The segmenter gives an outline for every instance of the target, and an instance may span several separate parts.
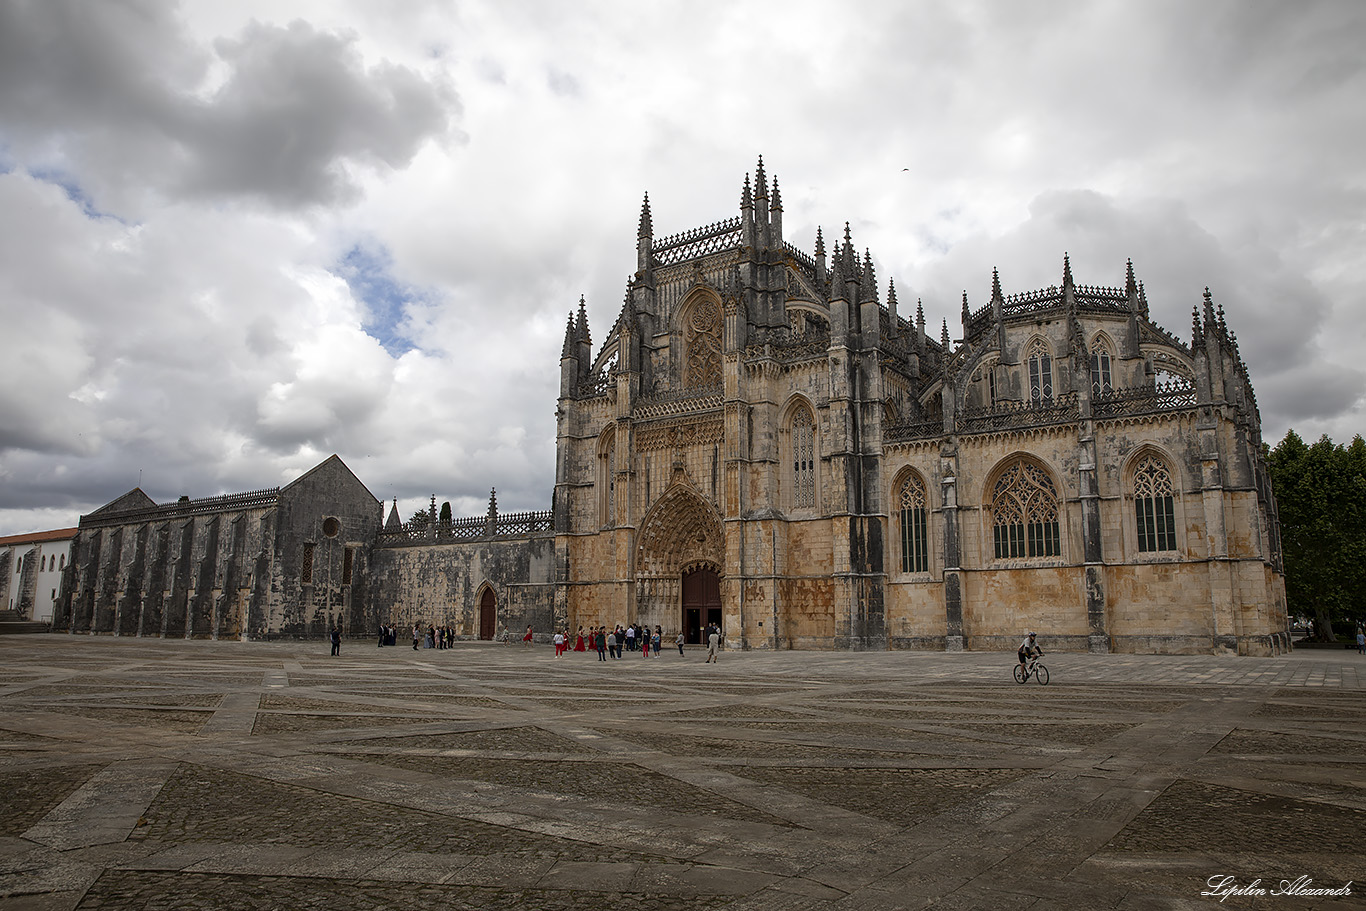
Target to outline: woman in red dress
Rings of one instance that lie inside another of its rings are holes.
[[[582,652],[586,651],[584,639],[583,628],[581,625],[578,630],[574,651],[578,652]]]

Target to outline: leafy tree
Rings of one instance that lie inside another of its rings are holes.
[[[424,508],[419,510],[413,514],[409,521],[410,527],[415,530],[423,530],[429,525],[431,518],[429,510]]]
[[[1334,622],[1358,625],[1366,616],[1366,443],[1359,434],[1349,446],[1334,445],[1327,435],[1308,446],[1292,429],[1275,449],[1268,452],[1268,463],[1279,514],[1288,606],[1291,612],[1314,618],[1314,640],[1335,641]]]

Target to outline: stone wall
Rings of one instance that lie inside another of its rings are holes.
[[[478,638],[480,630],[480,604],[484,590],[491,590],[496,600],[496,636],[510,631],[518,639],[529,624],[541,641],[552,635],[555,624],[555,537],[546,535],[512,540],[467,541],[376,547],[371,553],[368,614],[377,626],[382,622],[405,630],[414,625],[454,627],[461,638]]]

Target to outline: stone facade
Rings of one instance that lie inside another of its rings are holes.
[[[779,190],[760,166],[744,179],[738,216],[657,240],[647,196],[640,218],[636,265],[620,314],[595,353],[583,300],[568,321],[560,361],[555,485],[551,511],[500,515],[493,497],[486,517],[403,525],[395,509],[381,528],[381,505],[335,456],[286,488],[158,506],[136,490],[82,519],[57,617],[58,628],[136,636],[321,636],[333,624],[363,636],[381,624],[450,626],[467,639],[637,622],[698,641],[705,623],[720,623],[732,648],[1010,649],[1032,628],[1052,650],[1273,654],[1289,647],[1276,509],[1264,464],[1256,400],[1233,333],[1206,289],[1186,344],[1151,320],[1145,291],[1129,263],[1121,287],[1078,286],[1064,254],[1060,285],[1006,296],[994,272],[990,302],[974,310],[963,296],[961,340],[928,335],[922,307],[903,318],[892,283],[881,293],[870,254],[857,255],[849,230],[828,251],[821,231],[810,254],[785,241]]]
[[[138,488],[82,518],[53,627],[59,631],[196,638],[247,638],[280,636],[323,636],[334,624],[351,633],[371,628],[366,609],[367,562],[381,514],[381,504],[335,455],[285,487],[157,505]]]
[[[569,627],[637,621],[696,636],[700,624],[718,619],[732,644],[760,648],[1007,648],[1033,628],[1055,648],[1101,651],[1274,653],[1289,646],[1274,498],[1262,463],[1259,414],[1237,343],[1207,290],[1187,345],[1150,320],[1146,295],[1129,264],[1122,288],[1078,286],[1065,255],[1060,286],[1007,296],[994,273],[991,301],[975,311],[963,300],[961,341],[928,336],[920,306],[914,319],[901,318],[891,283],[883,301],[869,254],[856,254],[849,232],[828,253],[820,231],[810,255],[784,240],[779,190],[760,166],[743,184],[739,216],[662,239],[654,239],[649,199],[641,209],[636,269],[618,319],[594,354],[584,306],[569,319],[561,359],[555,514],[560,623]]]

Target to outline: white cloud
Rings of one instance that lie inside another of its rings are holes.
[[[398,497],[405,517],[435,494],[462,513],[482,512],[495,484],[502,509],[547,508],[553,476],[554,402],[565,313],[585,294],[597,344],[614,321],[631,270],[641,196],[648,191],[660,236],[737,214],[742,179],[760,153],[781,182],[788,240],[809,250],[819,224],[831,240],[847,219],[910,313],[921,296],[931,323],[957,325],[961,290],[983,303],[996,265],[1009,292],[1057,283],[1065,249],[1080,282],[1117,285],[1131,256],[1159,322],[1183,337],[1205,284],[1224,306],[1251,370],[1269,440],[1290,428],[1345,440],[1362,428],[1366,171],[1362,164],[1366,7],[1320,0],[1291,7],[1243,2],[863,4],[843,16],[816,2],[393,4],[307,0],[157,3],[0,2],[0,174],[0,314],[9,354],[0,365],[0,532],[29,530],[40,509],[87,511],[138,483],[162,499],[282,484],[335,450],[381,498]]]

